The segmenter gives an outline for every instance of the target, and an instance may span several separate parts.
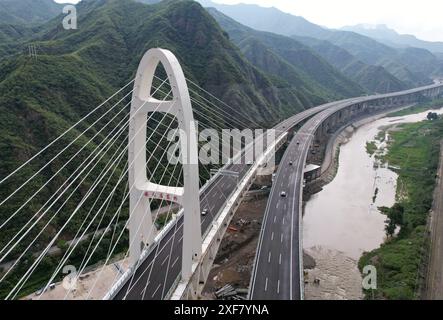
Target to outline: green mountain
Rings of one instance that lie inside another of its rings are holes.
[[[310,47],[318,54],[348,77],[370,92],[384,93],[389,92],[399,91],[407,88],[407,85],[405,84],[390,73],[383,67],[367,64],[359,60],[344,49],[333,44],[328,41],[305,37],[297,37],[296,39]]]
[[[443,53],[443,42],[434,42],[421,40],[416,37],[412,35],[404,34],[400,34],[394,30],[383,24],[379,25],[369,26],[370,25],[358,24],[360,25],[342,27],[342,30],[355,32],[365,36],[370,37],[389,46],[403,48],[408,47],[412,47],[425,49],[430,51],[434,53]]]
[[[40,64],[43,60],[62,59],[75,62],[112,88],[116,88],[129,79],[134,73],[143,53],[150,48],[157,46],[172,50],[180,59],[189,78],[193,79],[230,104],[244,110],[252,120],[271,123],[280,117],[304,108],[301,103],[295,104],[291,100],[297,93],[275,85],[267,75],[248,63],[215,22],[199,4],[186,1],[170,1],[148,6],[128,0],[101,0],[81,2],[78,6],[80,29],[65,31],[58,18],[45,24],[29,42],[37,44],[39,57],[33,64]],[[23,63],[23,56],[17,55],[5,61],[5,65]],[[16,53],[22,52],[27,47],[21,43],[15,45]],[[314,100],[308,104],[309,107],[325,99],[314,95]],[[281,88],[282,97],[278,94]]]
[[[403,57],[404,51],[389,47],[367,37],[352,32],[336,31],[331,34],[326,40],[345,49],[350,53],[365,63],[373,65],[378,65],[383,67],[397,78],[405,83],[410,87],[423,85],[431,83],[431,76],[435,75],[434,72],[430,73],[427,71],[438,67],[435,65],[428,65],[427,62],[427,51],[419,49],[425,55],[417,54],[415,64],[422,67],[412,70],[410,65],[406,63]],[[406,56],[409,56],[406,51]]]
[[[311,90],[316,87],[320,89],[331,98],[338,98],[346,96],[355,96],[363,93],[365,91],[355,83],[344,76],[337,70],[315,53],[308,47],[293,39],[268,32],[257,31],[241,24],[230,18],[213,8],[209,8],[208,11],[217,21],[222,28],[228,33],[231,40],[237,45],[252,64],[272,75],[282,78],[295,87],[299,89]]]
[[[421,73],[426,76],[428,75],[440,77],[443,73],[443,60],[437,57],[433,54],[427,50],[423,49],[410,47],[411,48],[400,49],[397,56],[397,60],[404,65],[407,65],[409,70],[417,74]]]
[[[312,23],[301,17],[292,15],[281,11],[273,7],[269,8],[265,8],[257,5],[249,4],[243,4],[229,5],[221,4],[208,0],[196,0],[206,7],[214,8],[242,24],[256,30],[265,31],[288,36],[299,35],[317,38],[319,37],[323,38],[328,36],[330,32],[329,30]]]
[[[22,25],[21,25],[0,24],[0,40],[2,44],[2,45],[7,42],[9,42],[20,39],[28,34],[28,28]]]
[[[0,0],[0,24],[11,24],[15,25],[20,24],[35,24],[44,22],[62,13],[63,5],[57,3],[52,0]]]
[[[60,15],[37,27],[23,28],[23,35],[11,36],[7,48],[7,53],[0,58],[0,112],[2,125],[0,139],[0,177],[4,177],[37,152],[134,77],[140,59],[149,48],[160,47],[172,50],[181,62],[186,76],[245,115],[243,121],[255,121],[268,128],[282,118],[326,101],[330,96],[330,92],[313,80],[307,81],[297,74],[303,87],[299,88],[281,77],[260,70],[249,62],[205,9],[194,1],[164,1],[158,4],[148,5],[129,0],[90,0],[81,2],[77,7],[79,17],[77,30],[63,30]],[[0,248],[4,245],[50,196],[56,193],[58,187],[81,163],[108,131],[104,130],[88,145],[83,155],[68,165],[57,177],[57,181],[38,195],[32,202],[29,210],[23,210],[14,222],[0,233]],[[0,222],[4,222],[23,200],[52,176],[64,161],[60,159],[49,166],[30,185],[19,192],[0,208]],[[50,229],[32,246],[34,251],[41,250],[57,229],[63,224],[88,189],[82,189],[66,204],[66,208],[50,223]],[[52,158],[54,153],[48,151],[0,189],[0,198],[3,199]],[[57,142],[55,150],[60,150],[96,120],[97,115]],[[81,210],[61,238],[69,240],[87,212]],[[72,150],[78,150],[97,132],[95,128],[73,144]],[[30,44],[36,47],[37,56],[29,56],[27,49]],[[22,243],[27,244],[37,235],[34,229]],[[97,163],[97,170],[104,168],[106,157]],[[9,285],[6,281],[0,288],[0,297]],[[16,257],[19,251],[24,249],[23,245],[12,252],[11,257]],[[227,110],[227,115],[224,121],[231,122],[231,110]],[[92,180],[84,183],[86,188],[93,184]],[[116,113],[112,111],[104,120],[108,119]],[[128,216],[126,209],[122,214],[122,219]],[[113,104],[109,103],[103,108],[107,109]],[[48,222],[46,216],[40,224]],[[48,272],[42,269],[42,277]],[[25,270],[23,265],[17,270]],[[108,214],[104,221],[110,220]],[[220,118],[219,125],[224,126]],[[0,47],[5,48],[4,42]]]
[[[373,39],[354,32],[329,29],[321,27],[312,23],[301,17],[285,13],[275,8],[266,8],[255,5],[247,5],[243,4],[233,5],[223,5],[212,2],[209,0],[199,0],[205,7],[213,7],[237,21],[247,26],[258,30],[271,32],[296,38],[299,37],[309,37],[321,40],[326,40],[344,49],[360,61],[366,64],[383,67],[396,78],[400,80],[409,87],[432,83],[431,77],[438,76],[443,73],[438,66],[427,65],[418,71],[409,69],[409,65],[404,63],[401,57],[401,53],[395,48],[390,47]],[[430,73],[425,70],[433,67],[436,71]]]

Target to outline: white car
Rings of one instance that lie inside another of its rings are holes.
[[[206,216],[208,214],[209,210],[208,209],[204,209],[201,214],[202,216]]]
[[[280,195],[282,197],[286,197],[286,192],[284,191],[282,191]]]

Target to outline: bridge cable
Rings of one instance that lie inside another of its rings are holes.
[[[19,208],[11,215],[0,225],[0,230],[13,218],[39,193],[72,161],[99,135],[108,124],[112,122],[114,118],[122,112],[129,105],[128,103],[125,107],[120,110],[109,123],[98,131],[87,143],[83,145],[81,149],[77,151],[75,155],[70,158],[62,167],[58,169],[58,171],[45,181],[45,183],[35,192],[34,192],[30,198],[28,198],[26,202],[22,204],[20,208]],[[114,130],[118,128],[118,125],[120,125],[121,121],[117,126],[116,125],[104,140],[96,147],[94,151],[90,153],[86,159],[82,164],[84,164],[87,160],[95,151],[99,149],[101,144],[105,142],[107,138],[112,134]],[[60,189],[52,195],[51,198],[55,196]],[[81,168],[77,167],[75,172]],[[72,176],[65,181],[70,179]]]
[[[134,79],[128,83],[117,91],[102,103],[73,125],[55,139],[36,154],[29,159],[8,175],[1,180],[0,179],[0,184],[4,183],[7,180],[12,176],[19,171],[33,160],[59,140],[65,135],[73,129],[79,124],[85,120],[99,109],[118,94],[124,90],[126,88],[132,83],[134,82]]]
[[[121,211],[122,206],[127,197],[127,195],[124,200],[122,202],[120,206],[114,215],[113,218],[110,223],[111,224],[115,217],[118,212]],[[122,177],[129,171],[129,167],[125,172],[122,173],[118,183],[116,184],[118,185],[122,179]],[[116,188],[114,188],[114,189],[110,196],[108,196],[107,200],[111,199],[114,192]],[[157,125],[157,127],[151,135],[149,139],[147,139],[146,143],[149,141],[158,127]],[[103,208],[105,204],[103,204],[101,208],[98,210],[100,210],[96,215],[93,220],[95,220],[95,218],[98,214]],[[168,111],[173,107],[174,103],[168,108],[170,108]],[[83,237],[85,233],[90,226],[90,224],[87,229],[85,231],[82,236]],[[63,259],[66,260],[61,263],[62,265],[68,259]],[[162,120],[165,119],[166,113]],[[72,254],[72,252],[75,248],[75,246],[71,251]],[[54,274],[58,273],[58,269]],[[141,153],[139,152],[138,152],[137,156]],[[98,246],[98,243],[103,239],[99,239],[101,240],[97,243]],[[109,225],[108,227],[105,229],[109,229]],[[130,189],[132,190],[133,185]],[[160,142],[156,145],[158,146]],[[95,247],[94,251],[94,253],[96,249]],[[49,284],[51,282],[48,282],[48,286]],[[172,125],[172,121],[170,124]],[[104,235],[105,233],[101,234]],[[104,202],[107,203],[107,201]],[[153,112],[151,115],[152,116]],[[150,161],[149,159],[148,162]],[[90,260],[89,258],[88,261]]]
[[[54,157],[50,160],[45,162],[44,166],[37,171],[34,175],[25,182],[18,188],[8,196],[0,202],[0,206],[1,206],[14,195],[19,191],[47,167],[65,151],[76,141],[82,136],[107,114],[111,111],[121,102],[128,97],[131,92],[124,96],[117,104],[116,104],[110,109],[105,112],[100,118],[95,121],[85,130],[78,136],[66,146]]]
[[[72,218],[81,206],[87,197],[89,197],[90,193],[89,191],[88,193],[82,201],[82,203],[77,208],[74,213],[73,213],[68,221],[69,222]],[[67,224],[66,222],[65,225],[58,233],[56,237],[57,238],[60,233],[64,228]],[[55,240],[55,237],[52,242],[51,240],[51,246],[52,244]],[[47,247],[45,251],[49,250],[48,249],[48,247]],[[39,257],[42,258],[42,255]],[[159,106],[157,108],[161,105],[159,103]],[[149,141],[149,140],[150,139],[146,140]],[[153,112],[151,115],[152,116]],[[172,105],[171,106],[172,108]],[[108,170],[109,172],[109,169]]]
[[[100,239],[100,240],[96,245],[93,251],[89,257],[85,265],[83,266],[78,274],[82,274],[81,273],[84,269],[86,266],[87,262],[91,259],[92,255],[95,251],[97,249],[98,245],[102,239]],[[125,197],[122,202],[120,206],[121,207],[126,199]],[[167,132],[167,130],[166,130],[162,138],[164,138]],[[152,232],[152,228],[154,227],[154,223],[151,228],[150,233]],[[161,139],[160,139],[157,145],[160,145]],[[166,169],[163,173],[163,177],[166,173]],[[128,224],[130,220],[128,218],[126,225]],[[147,162],[148,163],[149,163],[151,159],[151,155],[150,158]],[[141,199],[142,198],[139,198],[137,204],[138,204]],[[173,143],[173,141],[172,140],[169,144],[169,145]],[[159,164],[157,164],[157,166],[155,170],[154,171],[157,169]],[[131,191],[134,186],[134,184],[131,188]],[[178,146],[179,145],[176,145],[176,149]],[[123,232],[125,229],[126,228],[123,228]],[[179,164],[177,163],[175,166],[176,166]],[[159,210],[158,212],[157,210],[157,216],[158,214]],[[139,227],[141,226],[140,224]],[[168,114],[167,112],[166,114]],[[152,218],[151,216],[150,218]],[[172,125],[172,122],[171,123]],[[115,218],[115,215],[114,216]],[[109,225],[108,226],[109,228]],[[103,236],[102,237],[103,239]]]
[[[91,164],[95,162],[95,165],[91,169],[88,174],[89,175],[93,170],[100,162],[105,155],[111,148],[121,135],[125,131],[121,130],[119,132],[115,133],[113,137],[109,140],[104,139],[96,148],[93,152],[91,152],[81,165],[77,167],[75,171],[67,178],[65,182],[66,182],[72,179],[71,183],[67,187],[63,183],[58,189],[27,222],[14,236],[5,247],[0,250],[0,254],[4,252],[4,251],[16,238],[20,234],[25,230],[27,231],[22,237],[11,250],[0,259],[0,263],[4,260],[7,255],[23,238],[45,215],[48,211],[63,195],[69,188]],[[44,213],[40,215],[40,213],[46,205],[48,205],[55,196],[58,196],[56,200],[49,206]],[[24,206],[23,204],[5,223],[12,219]],[[32,227],[28,228],[28,226],[32,221],[37,216],[39,217]],[[89,158],[95,154],[95,156],[85,165]],[[99,149],[104,142],[106,143],[103,149]],[[96,158],[102,153],[101,157],[96,162]],[[80,173],[76,175],[76,174],[80,169],[84,169]],[[39,188],[41,189],[30,198],[32,198],[43,188]],[[63,187],[65,187],[64,191],[60,192]],[[100,151],[96,154],[94,153],[96,150]],[[112,130],[108,136],[113,134]],[[112,159],[112,156],[108,163],[109,164]],[[117,125],[114,129],[118,128]],[[79,186],[82,184],[80,182]],[[47,180],[51,181],[52,179]],[[103,150],[107,149],[107,151]]]
[[[94,151],[90,153],[80,166],[79,165],[71,176],[66,179],[66,182],[69,181],[80,168],[84,168],[84,165],[87,161],[100,147],[106,140],[107,142],[102,151],[108,148],[108,152],[111,147],[117,140],[129,122],[124,126],[119,129],[120,133],[118,132],[113,136],[111,140],[107,141],[108,138],[112,135],[114,130],[118,128],[122,122],[129,114],[127,114],[114,128],[102,142],[96,147]],[[63,186],[63,184],[59,188],[47,201],[40,209],[10,241],[0,252],[0,255],[4,250],[28,225],[40,212],[50,201],[53,197],[57,195]],[[0,226],[0,229],[9,221],[34,197],[68,164],[66,163],[63,167],[58,170],[36,193],[12,215]],[[95,137],[99,135],[104,128],[104,127],[99,131],[89,140],[87,144],[82,147],[68,162],[68,163],[86,147]],[[131,103],[128,103],[125,107],[108,122],[105,127],[122,111]],[[93,163],[99,154],[97,154],[89,163],[86,167]],[[108,146],[109,144],[115,137],[115,141],[108,147]],[[60,198],[60,197],[69,187],[63,191],[56,201]],[[5,256],[1,258],[0,263],[4,260]],[[105,152],[100,159],[102,159],[106,152]],[[40,220],[44,215],[44,214],[38,219]],[[73,180],[75,181],[79,175]]]

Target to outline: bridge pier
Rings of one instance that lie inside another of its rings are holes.
[[[247,192],[254,182],[257,176],[257,172],[262,164],[267,162],[274,156],[275,150],[278,150],[285,143],[287,136],[287,132],[280,136],[269,146],[264,154],[254,163],[240,182],[236,190],[227,201],[225,208],[220,212],[209,231],[205,236],[203,240],[201,261],[195,268],[189,281],[178,281],[176,289],[169,294],[171,300],[196,300],[201,299],[201,294],[206,282],[224,235],[236,211],[241,204],[243,199],[247,194]]]
[[[332,113],[319,124],[314,136],[315,136],[309,150],[307,157],[307,162],[312,164],[321,165],[325,150],[325,146],[330,136],[340,128],[350,124],[353,120],[381,112],[381,111],[422,101],[425,99],[431,99],[442,95],[443,91],[443,86],[433,88],[424,90],[420,92],[415,92],[407,94],[384,97],[367,101],[355,103],[348,105],[343,108]],[[309,176],[315,180],[315,175],[313,174]]]

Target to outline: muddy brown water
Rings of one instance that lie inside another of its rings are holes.
[[[383,118],[364,125],[357,129],[347,142],[340,147],[339,164],[337,175],[331,183],[325,186],[322,191],[312,196],[306,205],[303,221],[303,247],[317,262],[316,268],[309,271],[306,277],[305,294],[305,299],[361,299],[361,276],[357,267],[357,262],[364,251],[370,251],[380,246],[385,239],[385,224],[386,216],[379,212],[378,206],[392,206],[395,202],[397,174],[389,169],[387,165],[380,165],[374,156],[370,156],[366,151],[366,143],[374,140],[382,129],[396,124],[418,122],[426,119],[427,111],[417,114],[392,118]],[[380,153],[384,149],[386,142],[376,141]],[[443,109],[434,111],[443,115]],[[320,284],[314,284],[314,279],[320,280]],[[388,133],[385,139],[389,139]],[[377,195],[374,199],[377,188]]]

